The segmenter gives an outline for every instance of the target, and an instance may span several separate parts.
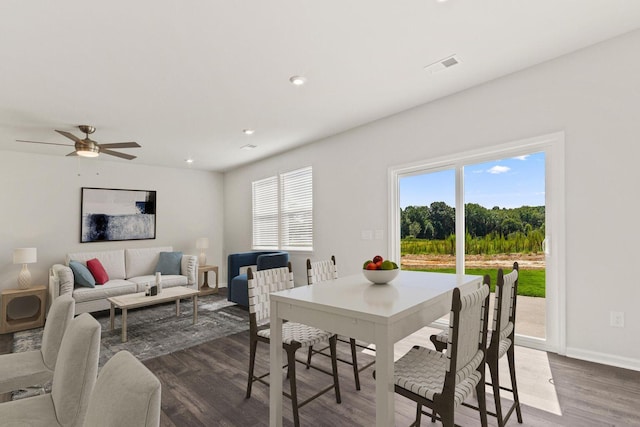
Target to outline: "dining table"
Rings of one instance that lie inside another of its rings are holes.
[[[395,426],[394,377],[394,344],[450,312],[453,289],[459,287],[463,293],[481,287],[482,276],[473,275],[410,271],[401,270],[396,278],[385,284],[375,284],[366,279],[362,272],[307,286],[300,286],[270,294],[270,394],[270,427],[282,427],[283,385],[278,379],[282,377],[283,362],[282,347],[282,326],[284,320],[301,323],[375,345],[375,377],[376,427]]]

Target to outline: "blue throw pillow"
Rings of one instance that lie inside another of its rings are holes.
[[[182,252],[160,252],[158,262],[156,266],[155,272],[159,272],[166,275],[181,275],[181,261],[183,254]]]
[[[94,288],[96,283],[95,279],[91,273],[85,265],[77,261],[71,260],[69,264],[74,276],[74,284],[85,287]]]

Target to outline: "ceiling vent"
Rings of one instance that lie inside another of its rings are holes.
[[[436,73],[452,67],[460,63],[461,61],[459,57],[455,55],[452,55],[448,57],[431,64],[424,67],[424,70],[430,73]]]

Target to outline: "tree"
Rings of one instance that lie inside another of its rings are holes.
[[[449,206],[444,202],[433,202],[430,206],[430,219],[433,226],[435,239],[445,239],[450,235],[455,233],[455,209]]]

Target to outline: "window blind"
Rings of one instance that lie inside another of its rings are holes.
[[[253,247],[257,249],[278,249],[278,177],[274,176],[258,181],[252,183],[252,201],[253,223]]]
[[[313,244],[313,220],[312,171],[311,167],[305,168],[281,174],[281,214],[280,218],[281,240],[281,248],[291,250],[312,250]]]
[[[312,185],[312,167],[307,167],[260,180],[252,183],[253,239],[253,249],[313,250],[313,208]]]

